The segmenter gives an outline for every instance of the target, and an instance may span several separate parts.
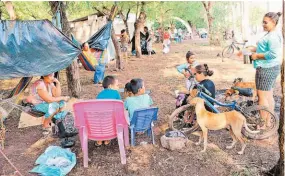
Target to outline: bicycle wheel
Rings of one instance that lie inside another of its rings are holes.
[[[234,47],[232,45],[228,45],[230,46],[225,47],[222,52],[222,57],[227,58],[229,58],[233,55],[234,51]]]
[[[172,130],[177,130],[182,132],[186,134],[189,134],[197,130],[199,127],[198,123],[195,120],[193,123],[189,123],[185,122],[184,118],[185,112],[186,111],[190,112],[189,113],[189,116],[195,116],[195,107],[191,105],[187,104],[187,105],[182,106],[178,108],[173,112],[169,118],[169,128]]]
[[[264,116],[270,117],[271,124],[270,126],[265,128],[266,129],[261,129],[259,130],[260,132],[256,134],[253,134],[245,130],[245,128],[243,128],[242,133],[247,137],[253,139],[264,139],[269,137],[276,133],[279,126],[279,121],[273,112],[272,112],[266,107],[258,105],[254,105],[249,107],[248,107],[243,110],[242,113],[246,118],[247,124],[248,126],[251,130],[256,131],[258,130],[258,126],[263,126],[265,125],[265,121],[261,118],[261,112],[263,112]]]

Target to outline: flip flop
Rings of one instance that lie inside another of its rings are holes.
[[[43,130],[42,134],[45,136],[47,136],[52,133],[52,127],[45,127],[47,128],[43,127],[42,130]]]
[[[104,141],[104,145],[106,146],[110,146],[111,144],[111,140],[108,140],[108,141]],[[107,142],[107,144],[105,143]]]
[[[100,145],[97,140],[96,142],[95,140],[95,144],[93,144],[97,147],[101,146],[103,143],[103,141]]]

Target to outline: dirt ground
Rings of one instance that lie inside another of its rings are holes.
[[[144,56],[140,59],[131,57],[126,69],[122,71],[114,71],[114,62],[110,63],[107,69],[106,75],[116,75],[120,81],[122,89],[127,81],[133,78],[141,78],[145,80],[146,89],[150,89],[155,106],[159,106],[159,119],[156,123],[156,145],[141,145],[138,141],[136,147],[127,150],[127,162],[126,166],[121,165],[118,145],[116,141],[112,141],[112,145],[105,147],[94,147],[94,141],[89,141],[89,168],[83,168],[83,161],[79,139],[76,137],[76,145],[71,150],[76,153],[77,159],[77,163],[69,175],[73,176],[84,175],[163,175],[167,176],[178,175],[213,175],[217,176],[222,175],[231,175],[235,176],[244,175],[262,175],[262,171],[267,170],[273,166],[277,161],[279,157],[277,135],[265,140],[248,140],[248,144],[245,150],[245,154],[241,156],[237,154],[241,146],[238,144],[233,150],[225,150],[227,144],[231,143],[231,138],[227,130],[210,131],[208,140],[209,146],[206,153],[199,153],[203,146],[195,146],[191,141],[196,142],[199,138],[194,135],[189,135],[190,142],[185,149],[178,151],[170,151],[161,147],[159,140],[165,128],[168,118],[175,108],[174,90],[184,87],[185,82],[183,76],[176,72],[175,65],[185,62],[185,53],[189,50],[196,52],[199,63],[208,63],[209,67],[214,70],[214,74],[211,78],[215,83],[217,89],[224,89],[229,88],[236,77],[241,77],[248,81],[254,81],[254,77],[255,71],[251,65],[244,65],[243,62],[236,57],[233,59],[224,59],[224,63],[221,58],[216,55],[222,51],[222,47],[210,47],[205,40],[198,40],[185,41],[181,44],[172,44],[170,53],[163,55],[161,45],[155,44],[154,47],[157,54],[150,56]],[[38,156],[50,145],[59,145],[58,139],[44,139],[40,140],[42,136],[40,126],[17,129],[20,111],[14,109],[5,123],[7,128],[5,148],[4,152],[23,175],[29,175],[29,171],[33,168],[34,163]],[[88,72],[81,69],[80,75],[82,87],[81,99],[94,99],[98,93],[102,88],[93,84],[93,72]],[[0,154],[0,175],[11,175],[14,171],[7,161]],[[279,113],[281,91],[279,82],[275,87],[276,113]],[[1,90],[11,88],[15,81],[5,82],[1,82]],[[63,93],[67,94],[66,80],[62,77],[63,89]]]

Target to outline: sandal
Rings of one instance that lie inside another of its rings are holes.
[[[110,146],[111,144],[111,140],[106,140],[108,141],[104,141],[104,145],[106,146]]]
[[[101,141],[95,141],[95,146],[98,147],[102,145],[104,143]]]
[[[45,136],[47,136],[52,133],[52,127],[51,126],[49,127],[43,127],[42,130],[43,130],[42,134]]]

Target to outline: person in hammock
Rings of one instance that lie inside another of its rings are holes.
[[[61,120],[66,117],[67,111],[61,111],[61,110],[66,104],[70,97],[68,96],[62,96],[61,93],[61,85],[59,81],[54,77],[54,74],[51,74],[43,76],[41,78],[33,83],[31,87],[31,97],[30,95],[28,101],[34,105],[33,109],[45,113],[44,118],[43,125],[44,135],[50,133],[51,129],[51,122],[54,121]],[[62,122],[60,121],[57,125],[59,133],[59,137],[73,136],[72,135],[74,134],[68,134],[65,132],[65,128]]]
[[[105,68],[105,64],[102,62],[101,57],[98,61],[96,58],[94,54],[97,51],[94,49],[89,47],[89,45],[86,41],[82,46],[83,46],[82,51],[83,49],[83,53],[87,58],[87,59],[95,68],[95,70],[93,82],[96,84],[102,84],[102,82],[104,78]]]

